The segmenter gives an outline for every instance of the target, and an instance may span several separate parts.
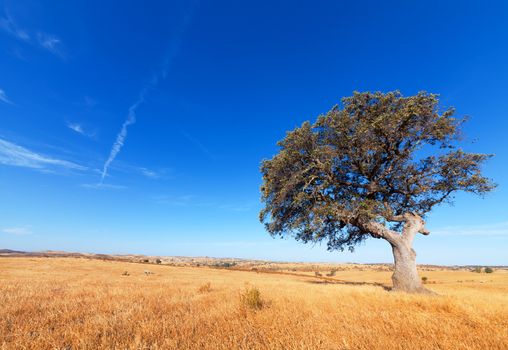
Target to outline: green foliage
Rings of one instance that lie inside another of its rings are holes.
[[[490,267],[485,267],[484,272],[487,273],[492,273],[495,271]]]
[[[219,268],[230,268],[235,266],[238,264],[235,262],[219,262],[215,264],[212,266]]]
[[[495,185],[481,174],[481,166],[491,155],[467,153],[456,147],[462,122],[453,117],[454,109],[439,111],[437,95],[421,92],[414,96],[405,97],[396,91],[387,93],[361,93],[355,92],[353,96],[342,99],[342,108],[335,106],[313,124],[306,122],[300,127],[288,132],[285,138],[278,143],[280,150],[272,159],[263,161],[261,171],[263,176],[262,199],[265,206],[260,213],[260,219],[272,236],[291,234],[298,240],[305,242],[327,241],[328,250],[348,248],[352,250],[355,245],[370,236],[381,237],[372,232],[372,223],[399,221],[392,228],[398,231],[402,230],[401,220],[394,219],[409,213],[422,217],[436,205],[451,199],[455,192],[460,191],[482,194],[491,190]],[[430,154],[424,158],[420,154]]]
[[[262,309],[265,303],[264,302],[261,297],[261,293],[260,292],[257,288],[253,287],[248,287],[240,296],[240,301],[242,306],[253,310],[258,310]]]
[[[337,269],[333,269],[329,272],[331,273],[326,274],[326,276],[331,277],[335,276],[337,271]]]
[[[482,268],[479,266],[477,266],[471,271],[476,273],[480,273],[482,272]]]

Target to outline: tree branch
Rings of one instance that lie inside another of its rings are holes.
[[[361,224],[363,229],[371,234],[376,237],[385,239],[392,244],[397,244],[400,240],[400,235],[393,231],[389,229],[381,223],[374,221],[370,221],[366,223]]]

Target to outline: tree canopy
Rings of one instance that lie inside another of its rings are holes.
[[[284,139],[278,142],[281,150],[273,158],[262,162],[261,171],[263,176],[262,199],[265,206],[259,216],[272,236],[290,234],[304,242],[326,241],[329,250],[348,248],[352,250],[355,245],[368,237],[386,238],[381,232],[386,227],[391,232],[402,232],[407,215],[414,215],[422,218],[436,205],[451,200],[458,190],[482,195],[495,187],[492,181],[481,174],[481,166],[491,155],[464,152],[458,145],[461,126],[465,119],[454,118],[454,108],[439,110],[438,95],[422,92],[406,98],[396,91],[386,93],[356,92],[350,97],[343,98],[341,108],[337,105],[324,115],[319,116],[313,125],[308,122],[288,133]],[[428,234],[422,225],[421,233]]]

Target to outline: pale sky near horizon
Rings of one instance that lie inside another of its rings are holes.
[[[230,1],[54,1],[0,0],[0,205],[0,248],[23,250],[59,250],[104,253],[233,257],[297,261],[392,262],[389,243],[371,238],[354,252],[327,252],[325,245],[304,245],[289,239],[272,239],[259,222],[261,176],[259,170],[260,161],[277,153],[276,141],[305,120],[313,120],[354,91],[389,91],[398,89],[406,96],[422,90],[440,94],[442,107],[455,106],[458,116],[469,116],[462,145],[468,151],[496,154],[485,166],[485,174],[499,184],[498,189],[482,198],[459,193],[453,206],[439,206],[427,218],[431,236],[417,238],[415,245],[418,263],[508,265],[508,150],[506,138],[508,103],[508,3],[501,1],[474,2],[456,1],[409,2],[397,1],[358,3],[350,2]]]

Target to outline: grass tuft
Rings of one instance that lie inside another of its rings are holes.
[[[262,309],[265,303],[264,302],[261,297],[261,293],[260,292],[257,288],[253,287],[247,287],[243,293],[241,293],[240,297],[241,305],[249,309],[254,310],[258,310]]]
[[[199,287],[198,290],[199,293],[208,293],[212,291],[211,284],[211,282],[207,282]]]

